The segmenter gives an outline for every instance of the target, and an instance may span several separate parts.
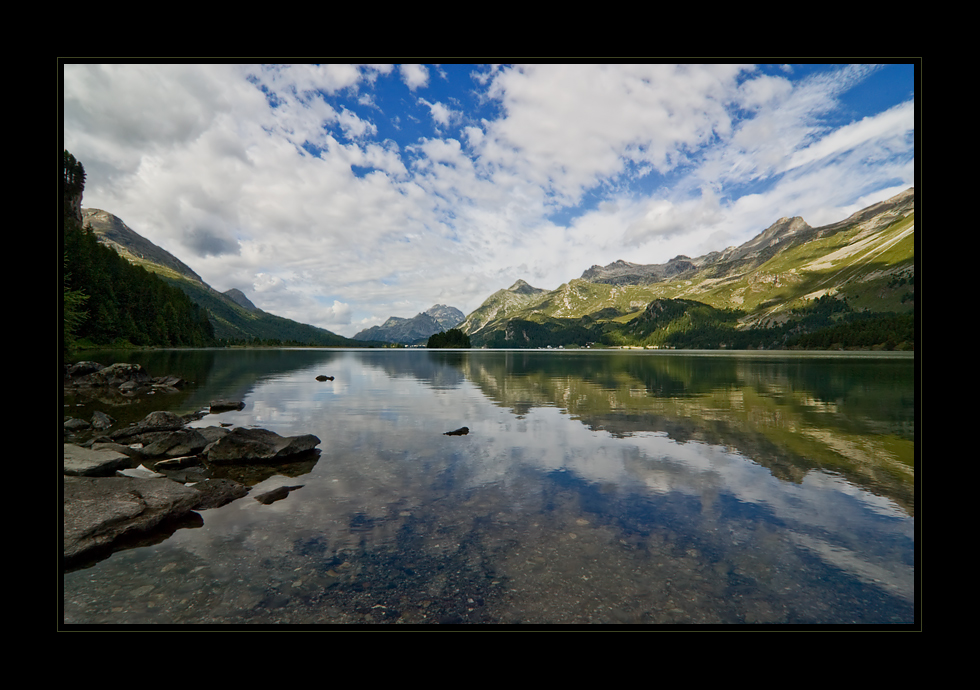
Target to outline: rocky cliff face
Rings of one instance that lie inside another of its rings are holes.
[[[405,318],[392,316],[384,324],[361,331],[352,337],[356,340],[385,342],[403,344],[414,344],[424,340],[433,334],[448,330],[458,325],[465,318],[461,311],[453,307],[437,304],[428,310],[410,318]]]

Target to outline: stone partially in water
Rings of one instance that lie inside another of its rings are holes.
[[[314,449],[320,443],[320,439],[312,434],[284,437],[264,429],[252,429],[239,427],[232,430],[222,437],[205,448],[204,452],[209,462],[220,464],[250,462],[274,462],[290,459],[294,456]]]

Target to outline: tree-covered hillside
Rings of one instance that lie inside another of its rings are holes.
[[[65,150],[62,181],[63,215],[60,240],[63,253],[63,300],[62,305],[63,349],[67,354],[81,339],[98,345],[123,344],[158,346],[210,346],[215,344],[214,331],[206,311],[196,305],[182,292],[141,267],[130,264],[111,249],[100,244],[91,229],[82,227],[79,210],[85,177],[84,168],[69,152]]]

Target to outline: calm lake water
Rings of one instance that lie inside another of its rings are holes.
[[[87,417],[102,408],[124,425],[160,408],[185,413],[205,408],[213,398],[244,400],[244,410],[207,416],[191,425],[259,426],[284,435],[317,434],[322,453],[314,463],[224,471],[253,486],[251,496],[282,486],[302,486],[269,506],[248,497],[209,511],[154,545],[131,548],[63,577],[63,611],[66,624],[363,624],[368,623],[623,624],[915,624],[915,376],[913,356],[903,353],[710,353],[634,351],[477,351],[272,349],[85,353],[85,359],[140,362],[152,376],[175,374],[193,382],[179,393],[152,396],[136,405],[112,407],[66,399],[65,415]],[[443,435],[465,425],[466,436]]]

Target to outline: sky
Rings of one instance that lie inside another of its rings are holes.
[[[237,288],[264,311],[349,336],[394,316],[411,317],[435,304],[451,305],[468,314],[493,293],[522,279],[538,288],[555,289],[592,267],[622,260],[644,264],[664,263],[678,255],[697,256],[739,245],[784,217],[800,216],[812,226],[828,224],[915,185],[915,66],[911,64],[612,64],[442,65],[63,64],[63,143],[87,171],[83,207],[109,211],[145,238],[176,256],[219,292]]]

